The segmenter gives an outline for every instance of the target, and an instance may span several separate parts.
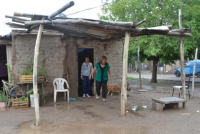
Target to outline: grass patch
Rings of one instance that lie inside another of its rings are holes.
[[[127,77],[127,80],[132,80],[139,81],[139,78]],[[142,79],[143,82],[149,82],[151,80],[146,79]]]

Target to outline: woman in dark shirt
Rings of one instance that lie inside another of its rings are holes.
[[[108,75],[109,73],[109,77],[111,81],[112,80],[112,76],[109,64],[107,62],[107,57],[103,55],[100,61],[100,62],[97,63],[91,73],[89,77],[89,79],[91,79],[93,74],[93,73],[97,72],[96,75],[95,80],[96,78],[96,98],[98,99],[100,95],[100,90],[102,86],[103,93],[102,95],[103,101],[105,101],[107,93],[107,89]]]

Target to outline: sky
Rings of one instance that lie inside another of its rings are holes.
[[[57,10],[65,4],[71,1],[69,0],[1,0],[0,5],[0,35],[5,35],[11,32],[11,28],[8,26],[4,24],[7,22],[11,22],[11,19],[5,18],[5,15],[8,15],[13,16],[14,12],[25,13],[34,14],[49,15]],[[72,13],[86,9],[94,7],[98,7],[97,8],[86,11],[72,15],[68,16],[70,18],[82,18],[95,19],[99,19],[97,15],[101,13],[101,7],[100,9],[101,1],[102,0],[73,0],[75,4],[73,4],[75,5],[62,13],[67,14],[65,15]]]

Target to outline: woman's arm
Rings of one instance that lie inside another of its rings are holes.
[[[110,69],[109,68],[108,72],[111,82],[113,80],[112,75],[112,73]]]
[[[93,74],[96,72],[97,68],[95,66],[91,73],[89,77],[89,79],[91,79]]]

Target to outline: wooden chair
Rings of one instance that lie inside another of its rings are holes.
[[[66,91],[67,93],[67,98],[69,103],[69,89],[68,91],[69,87],[68,82],[66,80],[62,78],[57,78],[53,81],[54,91],[54,102],[56,102],[57,92],[64,92],[64,99],[66,99]],[[66,89],[64,88],[65,84],[67,88]]]

